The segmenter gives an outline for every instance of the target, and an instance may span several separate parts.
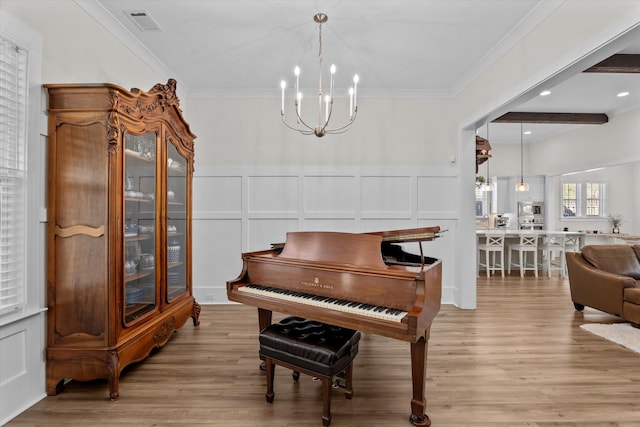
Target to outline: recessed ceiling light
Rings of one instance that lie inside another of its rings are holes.
[[[533,132],[531,131],[524,131],[523,134],[525,135],[529,135]]]
[[[552,91],[546,90],[545,90],[541,92],[540,95],[541,96],[546,96],[552,93],[550,92]]]
[[[629,95],[630,93],[626,91],[622,92],[621,92],[617,94],[617,97],[624,97]]]

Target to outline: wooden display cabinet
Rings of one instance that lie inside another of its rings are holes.
[[[175,79],[165,84],[157,84],[148,93],[135,88],[129,91],[115,85],[45,84],[48,94],[48,133],[47,290],[48,294],[46,386],[49,396],[59,392],[65,379],[86,380],[108,378],[110,396],[113,400],[119,396],[119,376],[124,367],[147,357],[153,349],[165,345],[173,333],[191,317],[195,327],[199,324],[200,307],[192,295],[191,270],[191,203],[194,150],[192,133],[183,118],[175,91]]]

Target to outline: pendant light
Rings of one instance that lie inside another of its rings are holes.
[[[523,175],[523,123],[521,123],[520,136],[521,141],[520,142],[520,150],[521,170],[520,181],[516,186],[516,191],[519,192],[524,192],[529,191],[529,186],[528,184],[524,182]]]
[[[486,162],[487,169],[487,173],[485,174],[487,175],[485,183],[483,187],[483,191],[487,192],[492,191],[492,185],[489,172],[489,161],[491,156],[492,155],[488,154]],[[486,138],[488,143],[490,144],[489,135],[489,123],[487,123],[487,133]]]

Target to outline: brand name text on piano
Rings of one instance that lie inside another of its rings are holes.
[[[313,282],[305,281],[300,281],[301,285],[309,287],[327,289],[333,289],[334,287],[333,285],[320,283],[319,277],[318,279],[317,277],[313,279]]]

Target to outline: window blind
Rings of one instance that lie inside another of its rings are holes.
[[[25,297],[26,235],[25,223],[26,213],[26,167],[25,163],[26,137],[27,64],[28,52],[0,36],[0,316],[23,310]]]

